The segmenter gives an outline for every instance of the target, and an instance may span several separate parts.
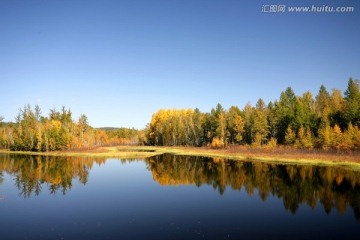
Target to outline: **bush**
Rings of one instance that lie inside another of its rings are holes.
[[[262,136],[258,133],[256,133],[254,139],[253,143],[252,141],[252,146],[255,147],[261,147],[262,143]]]
[[[276,138],[271,138],[268,142],[266,146],[266,148],[272,149],[276,148],[277,144],[277,142]]]
[[[223,148],[225,145],[223,140],[217,137],[214,137],[210,145],[212,149],[213,148]]]

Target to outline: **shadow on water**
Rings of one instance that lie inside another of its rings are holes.
[[[251,161],[237,161],[215,158],[188,156],[181,156],[166,154],[148,158],[144,160],[155,181],[161,185],[193,185],[199,187],[203,185],[209,185],[221,195],[226,194],[227,189],[234,191],[245,190],[248,195],[252,195],[257,192],[264,202],[271,195],[280,198],[283,202],[284,208],[295,214],[301,204],[306,204],[314,209],[319,202],[323,207],[326,213],[330,213],[333,208],[337,209],[340,213],[344,213],[348,207],[352,209],[356,219],[360,221],[360,172],[338,167],[303,165],[289,165]],[[52,194],[60,193],[65,194],[72,188],[74,179],[86,185],[90,171],[94,164],[101,165],[106,163],[106,159],[99,159],[79,157],[57,157],[13,155],[0,155],[0,185],[3,180],[3,173],[5,172],[15,177],[15,184],[22,196],[26,198],[40,194],[43,187],[47,187]],[[139,160],[119,160],[123,162],[130,162]]]

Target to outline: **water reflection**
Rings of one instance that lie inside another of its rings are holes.
[[[305,203],[314,209],[319,201],[325,209],[326,213],[330,213],[331,209],[336,208],[340,213],[344,213],[349,205],[353,209],[356,219],[360,221],[360,172],[354,171],[339,167],[332,167],[304,165],[294,165],[272,164],[260,162],[250,162],[234,161],[216,158],[192,157],[177,156],[171,155],[155,156],[147,161],[155,181],[163,185],[194,184],[197,186],[204,184],[212,185],[214,189],[218,190],[220,194],[224,194],[227,187],[237,190],[244,188],[249,195],[253,195],[256,188],[262,200],[266,200],[270,194],[282,199],[285,208],[295,214],[300,204]]]
[[[82,184],[86,184],[90,170],[94,163],[101,164],[105,163],[105,159],[92,159],[80,157],[78,158],[74,157],[70,158],[62,157],[36,156],[26,155],[4,155],[0,157],[0,176],[3,172],[7,172],[15,177],[15,185],[20,190],[19,194],[24,197],[29,197],[32,195],[39,195],[44,184],[46,184],[51,194],[55,194],[60,191],[64,194],[71,189],[73,179],[78,179]]]
[[[360,172],[338,167],[322,167],[306,165],[293,165],[271,164],[260,162],[251,162],[233,161],[225,159],[167,155],[156,156],[145,160],[147,167],[151,172],[155,181],[162,185],[195,185],[199,187],[204,184],[210,185],[222,195],[229,188],[236,190],[244,189],[248,195],[253,195],[256,191],[265,202],[270,194],[282,199],[285,208],[295,214],[301,204],[306,204],[314,208],[320,203],[328,214],[334,207],[341,213],[345,213],[348,207],[352,208],[356,219],[360,221]],[[106,159],[97,159],[80,157],[76,158],[10,155],[2,155],[0,159],[0,185],[3,180],[3,173],[5,172],[15,177],[15,184],[19,191],[20,195],[27,198],[33,195],[39,195],[45,185],[53,195],[59,192],[64,194],[72,188],[72,182],[76,180],[85,185],[89,177],[89,172],[95,163],[99,165],[106,163]],[[120,160],[124,162],[130,162],[133,160]]]

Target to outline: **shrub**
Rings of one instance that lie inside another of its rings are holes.
[[[212,149],[213,148],[223,148],[224,146],[225,145],[223,140],[217,137],[214,137],[210,145]]]
[[[277,144],[277,142],[276,138],[271,138],[268,142],[266,146],[267,148],[272,149],[276,148]]]

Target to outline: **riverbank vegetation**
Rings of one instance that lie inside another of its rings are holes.
[[[54,108],[50,110],[48,116],[43,116],[41,109],[37,104],[34,109],[29,105],[25,105],[19,112],[15,119],[15,123],[4,123],[0,125],[0,148],[9,149],[13,151],[24,151],[43,152],[92,149],[101,146],[128,144],[137,144],[137,138],[139,131],[135,129],[120,128],[100,129],[96,129],[90,126],[86,115],[82,114],[76,122],[73,118],[71,110],[64,107],[59,111]]]
[[[279,153],[290,153],[297,149],[304,152],[315,149],[321,149],[330,153],[343,153],[358,152],[360,148],[360,99],[359,82],[350,78],[344,96],[340,90],[332,89],[331,93],[322,85],[315,97],[308,91],[297,97],[291,87],[282,92],[279,99],[267,104],[260,98],[254,107],[249,102],[242,110],[237,106],[232,106],[226,110],[219,104],[209,112],[202,112],[198,109],[161,109],[153,114],[150,122],[144,130],[121,128],[109,128],[95,129],[89,125],[87,117],[83,114],[75,121],[70,110],[64,107],[59,111],[52,108],[47,116],[43,116],[39,105],[32,109],[31,105],[25,105],[19,112],[14,123],[2,123],[0,118],[0,147],[14,151],[29,151],[40,152],[63,151],[89,151],[94,148],[119,145],[181,146],[192,147],[205,147],[201,151],[212,149],[234,149],[238,146],[245,146],[253,152],[261,148],[263,152],[274,149]],[[230,155],[228,150],[225,155]]]
[[[314,149],[298,149],[287,146],[278,146],[272,149],[260,147],[258,148],[248,145],[233,145],[225,148],[215,149],[210,147],[170,146],[122,146],[100,147],[90,149],[61,151],[41,152],[16,151],[0,150],[0,154],[30,155],[39,156],[83,157],[102,158],[133,159],[141,159],[166,154],[188,156],[197,156],[248,161],[255,160],[261,162],[268,162],[290,164],[304,164],[315,165],[340,166],[359,171],[360,169],[360,151],[345,151]]]
[[[226,110],[219,104],[209,112],[202,112],[198,109],[162,109],[155,113],[145,131],[145,144],[160,146],[209,146],[213,148],[221,148],[231,145],[250,145],[256,147],[275,148],[278,144],[299,149],[314,149],[312,148],[343,150],[355,150],[360,148],[360,99],[359,82],[350,78],[343,96],[340,90],[334,89],[329,93],[325,86],[321,86],[315,98],[309,91],[297,97],[290,86],[280,94],[280,99],[267,104],[260,98],[254,107],[249,102],[242,110],[237,106],[233,106]]]

